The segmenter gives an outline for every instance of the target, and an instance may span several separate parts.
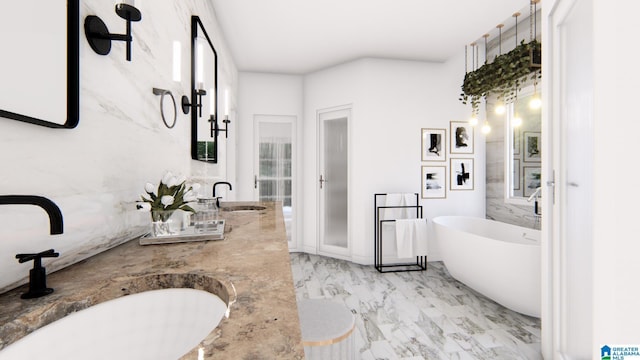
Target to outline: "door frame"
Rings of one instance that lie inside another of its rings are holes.
[[[327,256],[340,259],[351,260],[352,228],[349,220],[353,218],[352,213],[352,185],[351,163],[353,154],[352,134],[353,132],[353,108],[352,104],[345,104],[316,110],[316,124],[317,144],[316,153],[317,157],[316,162],[316,174],[314,182],[316,191],[317,217],[316,222],[317,226],[316,239],[316,248],[319,255]],[[335,246],[322,244],[323,236],[323,204],[322,195],[318,183],[322,170],[322,137],[323,133],[321,130],[321,117],[336,112],[335,119],[347,117],[347,188],[347,244],[346,248]]]
[[[254,114],[253,117],[253,174],[257,178],[259,169],[259,136],[261,119],[272,117],[272,121],[264,121],[275,123],[291,123],[292,149],[291,189],[292,203],[292,216],[291,241],[289,244],[289,252],[301,251],[302,246],[298,223],[302,217],[298,199],[298,159],[299,157],[298,152],[297,129],[298,115],[262,114]],[[253,198],[256,202],[259,198],[259,189],[254,185]],[[281,118],[287,118],[286,120]]]
[[[560,28],[566,21],[579,0],[554,0],[543,18],[543,42],[548,50],[543,53],[544,70],[546,81],[543,80],[543,163],[543,177],[542,198],[547,199],[543,204],[543,213],[547,214],[543,223],[541,248],[542,304],[541,314],[542,328],[542,356],[547,359],[567,359],[572,356],[566,352],[567,340],[572,334],[563,310],[569,306],[565,284],[570,280],[567,275],[567,267],[572,266],[566,250],[567,240],[564,234],[564,207],[562,203],[566,198],[567,179],[565,175],[566,145],[563,141],[565,122],[561,107],[564,82],[564,75],[562,71],[563,54]],[[589,326],[593,326],[593,318],[588,318]],[[592,2],[585,6],[594,6]]]

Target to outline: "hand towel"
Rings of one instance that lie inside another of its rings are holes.
[[[415,227],[416,241],[413,248],[415,252],[414,256],[426,256],[427,252],[428,236],[427,223],[426,219],[416,219],[415,224],[414,222]]]
[[[404,258],[413,257],[413,247],[415,236],[415,228],[413,219],[398,219],[395,223],[396,236],[397,256],[399,258]]]
[[[416,196],[412,193],[405,193],[401,195],[403,198],[402,205],[407,206],[416,206],[419,204],[414,204]],[[404,208],[403,211],[401,218],[405,219],[410,218],[417,218],[416,209],[417,208]]]
[[[402,206],[404,201],[403,194],[395,193],[386,194],[384,206]],[[394,209],[383,209],[381,217],[382,220],[392,220],[400,218],[403,218],[403,214],[402,209],[398,208],[398,209],[392,208]]]
[[[386,195],[384,206],[413,206],[418,204],[413,204],[413,199],[415,196],[415,194],[409,193],[391,193]],[[387,220],[402,219],[410,217],[415,217],[415,209],[407,208],[396,208],[394,209],[382,209],[385,211],[382,212],[381,219]]]
[[[397,256],[399,258],[410,258],[418,256],[427,255],[427,225],[425,219],[398,219],[396,222],[396,234]]]

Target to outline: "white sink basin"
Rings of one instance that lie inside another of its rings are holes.
[[[49,359],[53,360],[94,359],[147,359],[151,360],[166,359],[175,360],[195,348],[219,323],[227,310],[226,304],[217,296],[206,291],[187,288],[169,288],[171,289],[152,290],[122,297],[99,304],[69,315],[37,330],[0,351],[0,360],[19,359]]]
[[[258,205],[243,204],[239,205],[222,205],[220,208],[221,211],[230,212],[242,213],[251,212],[256,212],[261,211],[266,209],[266,206]]]

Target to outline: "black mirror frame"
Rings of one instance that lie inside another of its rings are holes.
[[[7,118],[20,121],[51,128],[73,129],[79,124],[79,25],[79,0],[67,0],[67,118],[65,124],[60,124],[37,118],[0,109],[0,117]]]
[[[217,70],[218,58],[217,53],[213,45],[211,40],[198,16],[192,15],[191,22],[191,155],[192,159],[212,163],[217,163],[217,136],[213,140],[214,144],[213,155],[214,155],[212,159],[204,160],[198,158],[198,112],[194,105],[199,103],[199,101],[196,86],[196,51],[198,32],[198,26],[207,40],[214,54],[214,95],[215,112],[214,116],[216,120],[218,114],[217,87],[218,77]]]

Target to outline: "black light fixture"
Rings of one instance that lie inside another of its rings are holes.
[[[216,124],[216,135],[217,137],[218,133],[224,131],[225,133],[225,138],[228,138],[229,128],[228,130],[228,125],[231,121],[229,119],[229,112],[230,108],[229,99],[229,89],[227,88],[224,93],[225,98],[224,100],[224,104],[225,108],[224,109],[225,117],[222,122],[224,123],[224,129],[219,129],[217,126],[217,121]]]
[[[229,90],[225,88],[224,97],[225,95],[224,104],[225,108],[224,109],[225,117],[222,121],[224,124],[224,129],[221,129],[218,124],[217,118],[212,113],[208,121],[210,124],[210,136],[215,139],[216,143],[220,132],[225,132],[225,138],[228,138],[229,129],[228,128],[228,124],[231,122],[229,118]]]
[[[184,114],[188,114],[191,108],[194,107],[198,109],[198,116],[202,118],[202,97],[208,93],[202,89],[194,90],[194,97],[196,101],[193,105],[189,100],[189,98],[185,95],[182,96],[181,101],[182,110]]]
[[[218,124],[218,122],[216,118],[212,113],[208,121],[210,124],[210,136],[216,140],[216,142],[220,132],[225,132],[225,138],[228,138],[228,125],[231,121],[228,119],[228,115],[225,115],[225,119],[221,120],[224,124],[224,129],[221,129]]]
[[[92,49],[97,53],[101,55],[107,55],[111,49],[111,40],[127,42],[126,53],[126,57],[127,61],[131,61],[131,45],[132,41],[131,28],[131,22],[136,22],[141,20],[141,12],[135,6],[125,3],[120,3],[115,5],[115,11],[117,15],[126,20],[126,34],[111,34],[106,25],[98,16],[90,15],[85,18],[84,28],[87,39]]]

